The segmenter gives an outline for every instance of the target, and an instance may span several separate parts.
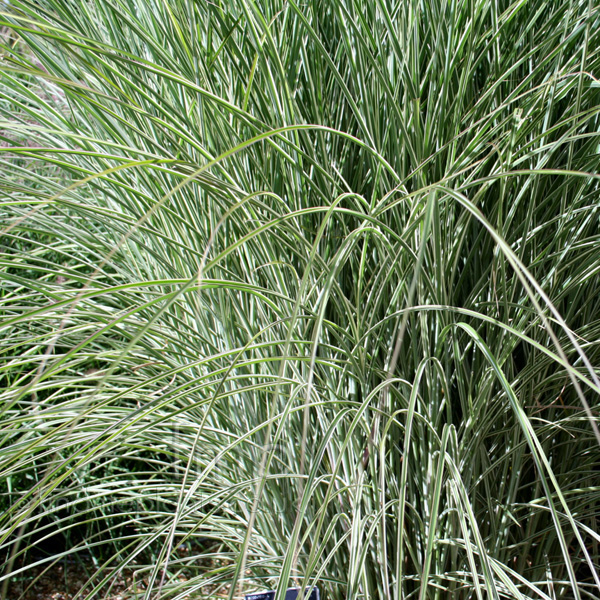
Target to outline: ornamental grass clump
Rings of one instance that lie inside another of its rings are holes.
[[[570,0],[216,0],[12,0],[1,8],[0,241],[0,554],[5,599],[16,577],[33,591],[38,582],[27,578],[28,564],[51,568],[79,555],[95,563],[76,599],[110,597],[110,584],[126,573],[135,575],[128,597],[150,600],[240,596],[247,591],[304,586],[318,585],[328,599],[600,599],[599,561],[600,383],[600,14],[598,2]]]

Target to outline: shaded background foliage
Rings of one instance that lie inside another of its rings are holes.
[[[598,598],[598,412],[599,316],[598,241],[599,23],[597,2],[476,0],[346,1],[39,0],[10,2],[1,20],[15,34],[2,45],[2,286],[0,295],[2,394],[0,475],[3,487],[0,545],[6,554],[5,580],[19,558],[47,564],[78,552],[92,553],[99,567],[80,597],[94,597],[101,584],[125,569],[135,569],[148,584],[141,597],[180,598],[225,590],[231,597],[247,589],[317,582],[332,598],[415,597]],[[217,566],[203,566],[198,554],[225,559]],[[186,543],[193,551],[183,558],[174,551]]]

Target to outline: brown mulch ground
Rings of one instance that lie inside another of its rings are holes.
[[[42,557],[29,557],[23,570],[23,561],[16,560],[12,570],[16,573],[9,578],[7,600],[73,600],[77,593],[83,591],[81,598],[86,598],[91,590],[89,579],[98,569],[90,556],[82,554],[78,556],[70,556],[55,562],[34,566],[27,566],[39,561]],[[130,600],[146,590],[145,581],[135,574],[133,570],[116,573],[113,579],[91,597],[104,600]],[[223,589],[217,590],[205,588],[202,593],[207,594],[213,593],[216,598],[222,597],[227,591]],[[199,558],[200,562],[208,568],[223,564],[222,561],[204,560]],[[187,550],[182,548],[176,553],[181,557],[187,554]]]
[[[90,557],[83,556],[78,558],[70,557],[54,563],[27,567],[24,571],[18,572],[9,579],[7,600],[70,600],[85,587],[91,575],[95,572],[96,568]],[[131,573],[118,574],[111,584],[106,585],[95,597],[110,600],[126,600],[131,596],[131,592],[135,582]],[[13,572],[21,569],[23,565],[17,561],[13,568]],[[143,590],[138,579],[137,591]]]

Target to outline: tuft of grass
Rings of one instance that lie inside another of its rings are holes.
[[[0,304],[0,539],[5,597],[10,577],[23,577],[26,562],[46,565],[81,552],[93,555],[97,569],[76,599],[104,597],[99,590],[125,570],[137,574],[132,598],[179,600],[219,595],[237,599],[244,591],[274,587],[280,600],[289,585],[318,585],[332,599],[600,599],[599,561],[600,375],[600,18],[598,2],[570,0],[216,0],[12,0],[1,9],[0,26],[12,32],[1,45],[0,113],[1,271]]]

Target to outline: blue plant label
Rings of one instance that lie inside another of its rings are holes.
[[[271,591],[259,592],[245,595],[245,600],[275,600],[276,591]],[[307,588],[303,597],[303,600],[320,600],[320,596],[318,588],[314,587],[311,589]],[[285,600],[297,600],[300,588],[288,588],[285,595]]]

